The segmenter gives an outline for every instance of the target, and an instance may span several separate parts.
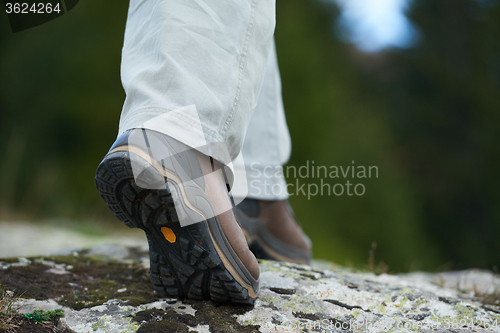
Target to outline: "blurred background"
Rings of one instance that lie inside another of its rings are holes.
[[[289,165],[299,167],[312,160],[316,165],[339,166],[361,165],[379,167],[378,178],[350,180],[365,184],[366,192],[363,196],[292,196],[290,200],[298,218],[314,242],[314,256],[354,267],[393,272],[420,270],[434,271],[478,267],[496,270],[500,263],[500,185],[498,175],[500,168],[500,7],[497,0],[322,0],[278,0],[276,40],[282,78],[284,102],[294,150]],[[23,222],[56,224],[62,228],[71,227],[91,233],[102,228],[127,228],[116,221],[95,191],[93,178],[96,167],[116,137],[119,117],[124,96],[120,80],[120,57],[128,0],[89,1],[82,1],[70,13],[43,25],[13,35],[6,14],[0,15],[0,222],[14,224]],[[299,179],[299,184],[320,183],[319,178]],[[333,185],[345,179],[325,179]]]

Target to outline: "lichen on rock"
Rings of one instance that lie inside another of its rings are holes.
[[[260,260],[261,276],[261,290],[254,306],[219,304],[208,301],[180,301],[172,299],[159,299],[153,290],[144,261],[148,254],[137,249],[115,249],[109,246],[57,256],[48,256],[37,258],[0,259],[0,284],[23,298],[17,302],[24,314],[37,309],[48,310],[63,308],[65,315],[60,322],[66,329],[75,332],[271,332],[343,331],[364,332],[465,331],[500,332],[500,278],[491,272],[459,272],[440,274],[417,273],[394,275],[360,272],[318,261],[309,266]],[[472,277],[477,277],[483,289],[478,288]],[[460,276],[467,277],[467,283],[460,283]],[[447,281],[458,281],[456,289]],[[490,285],[484,286],[485,281],[490,281]]]

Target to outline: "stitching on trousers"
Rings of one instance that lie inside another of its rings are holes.
[[[157,110],[164,110],[167,112],[171,110],[160,107],[143,107],[129,112],[128,116],[129,120],[128,119],[127,123],[131,123],[138,122],[134,119],[139,118],[145,114],[151,114],[153,118],[161,115],[163,112],[159,114]],[[202,128],[203,134],[207,137],[211,138],[215,142],[222,142],[221,136],[213,130],[209,128],[202,124],[200,124]],[[177,114],[175,117],[176,119],[181,121],[193,129],[197,129],[197,127],[192,124],[192,119],[188,118],[181,114]]]
[[[243,74],[246,64],[249,43],[253,28],[255,15],[256,5],[257,0],[253,0],[251,8],[251,14],[249,22],[246,33],[245,42],[241,56],[238,73],[238,82],[235,97],[229,114],[222,129],[221,136],[225,138],[227,132],[232,122],[234,113],[238,105],[241,91],[241,86],[243,78]]]

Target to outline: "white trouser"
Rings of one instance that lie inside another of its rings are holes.
[[[133,128],[147,128],[164,133],[225,163],[235,159],[241,151],[244,163],[234,163],[235,171],[244,167],[247,173],[249,197],[270,200],[288,198],[285,181],[277,169],[289,159],[291,146],[281,98],[281,86],[273,38],[275,23],[275,0],[243,0],[221,1],[185,0],[130,0],[130,4],[122,53],[121,77],[126,96],[120,120],[119,134]],[[225,148],[223,153],[218,149],[221,145]]]

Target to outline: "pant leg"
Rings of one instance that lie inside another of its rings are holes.
[[[259,96],[257,105],[250,121],[242,150],[243,161],[235,164],[235,170],[245,168],[248,187],[248,197],[256,199],[269,200],[280,200],[288,198],[288,193],[285,180],[281,171],[282,166],[288,161],[291,151],[291,141],[285,117],[281,91],[281,83],[275,47],[273,42],[268,60],[262,88]],[[233,193],[234,196],[239,197],[245,193]]]
[[[143,127],[164,133],[194,148],[204,147],[204,152],[225,163],[235,158],[240,151],[251,114],[257,103],[258,94],[261,87],[275,27],[275,0],[222,0],[214,1],[192,0],[131,0],[127,21],[122,56],[121,77],[126,96],[120,121],[119,134],[129,129]],[[216,148],[221,144],[226,147],[227,152],[219,152]]]

